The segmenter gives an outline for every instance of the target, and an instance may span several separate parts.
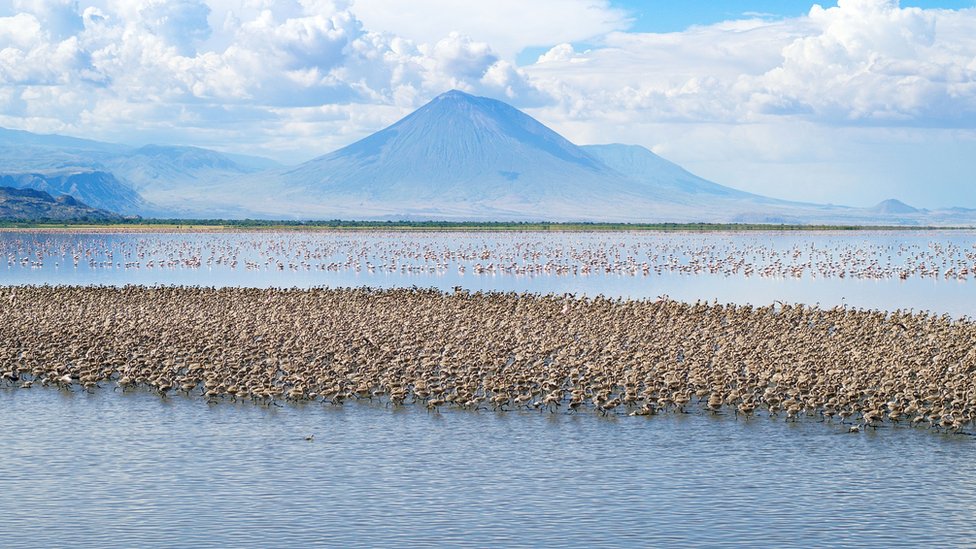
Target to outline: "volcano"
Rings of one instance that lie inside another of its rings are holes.
[[[503,102],[454,90],[444,93],[396,123],[343,148],[296,166],[284,167],[272,161],[184,146],[128,146],[67,137],[0,129],[0,176],[6,185],[67,194],[92,206],[127,214],[179,218],[239,218],[329,220],[563,221],[568,222],[830,224],[889,225],[976,225],[976,210],[961,208],[917,209],[893,199],[868,208],[792,202],[753,194],[704,179],[640,146],[618,144],[577,146],[532,117]]]
[[[247,207],[260,208],[269,216],[287,214],[296,217],[359,219],[431,219],[526,221],[684,221],[712,216],[703,200],[747,203],[739,211],[775,201],[716,184],[695,176],[642,147],[622,145],[577,146],[528,115],[503,102],[454,90],[444,93],[396,123],[346,147],[272,175],[264,174],[245,192],[234,191],[235,197],[265,195],[260,202]]]

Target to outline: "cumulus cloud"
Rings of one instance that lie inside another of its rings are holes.
[[[210,37],[211,29],[208,22],[210,8],[202,0],[151,0],[138,10],[139,16],[150,32],[160,37],[177,49],[182,55],[192,55],[195,51],[195,44]]]
[[[434,42],[451,33],[456,32],[490,44],[505,57],[511,58],[526,47],[545,47],[556,43],[582,41],[628,27],[630,22],[624,10],[613,8],[609,0],[495,0],[489,2],[462,2],[454,0],[414,0],[407,2],[396,0],[357,0],[353,5],[353,9],[370,29],[402,36],[420,43]]]
[[[896,0],[840,0],[835,8],[812,7],[807,16],[791,19],[753,18],[691,28],[681,33],[642,34],[613,31],[626,23],[625,16],[602,1],[560,0],[561,10],[542,1],[528,5],[508,1],[463,6],[443,0],[423,0],[410,4],[415,13],[385,21],[384,0],[355,3],[325,0],[210,0],[107,0],[84,5],[68,0],[15,0],[13,16],[0,18],[0,75],[6,96],[23,95],[29,86],[54,85],[88,97],[92,105],[102,100],[234,103],[273,107],[297,107],[337,103],[390,104],[410,108],[446,89],[455,87],[506,99],[520,106],[540,106],[558,99],[563,118],[611,120],[623,113],[659,122],[752,123],[778,117],[800,117],[835,124],[965,125],[976,115],[976,12],[901,8]],[[527,68],[514,65],[512,51],[539,42],[542,35],[570,40],[599,35],[592,48],[580,51],[569,41],[558,43]],[[544,27],[531,33],[522,28],[527,22]],[[565,26],[563,31],[543,32],[548,24]],[[469,25],[468,32],[447,29]]]
[[[592,110],[638,110],[659,120],[727,122],[755,122],[771,116],[799,116],[832,123],[947,124],[972,122],[976,113],[976,74],[973,61],[976,54],[976,10],[950,11],[900,7],[896,0],[840,0],[837,7],[825,9],[815,4],[806,17],[785,20],[751,19],[691,28],[681,33],[659,34],[611,33],[600,48],[577,54],[569,44],[560,44],[541,56],[538,63],[527,69],[529,74],[561,87],[563,100],[580,112],[580,103],[589,104]]]
[[[782,49],[783,62],[754,81],[756,93],[764,93],[796,103],[824,117],[854,120],[901,121],[911,122],[954,119],[961,114],[971,118],[976,111],[975,96],[966,88],[976,75],[967,65],[976,51],[976,27],[971,20],[968,31],[941,27],[948,20],[959,21],[958,14],[899,7],[897,2],[881,0],[841,0],[836,8],[824,9],[815,5],[808,17],[819,29],[819,33],[796,39]]]
[[[900,132],[927,132],[925,143],[973,142],[976,123],[976,10],[925,10],[900,6],[896,0],[839,0],[836,7],[813,6],[803,17],[779,19],[762,14],[667,34],[626,33],[627,16],[604,0],[502,0],[477,4],[440,0],[419,0],[390,9],[392,0],[16,0],[0,9],[0,126],[129,141],[133,134],[147,140],[213,145],[230,142],[256,153],[266,146],[293,158],[323,153],[382,127],[450,87],[503,99],[529,111],[577,142],[629,141],[651,146],[673,158],[751,190],[766,191],[740,160],[781,166],[826,161],[856,149],[862,159],[872,148],[855,146],[859,139],[902,152],[913,139]],[[533,64],[518,67],[515,54],[532,45],[549,47]],[[892,156],[877,155],[876,166],[892,160]]]
[[[15,6],[17,13],[0,19],[0,94],[7,108],[4,119],[19,128],[64,132],[83,127],[95,132],[111,132],[117,124],[173,126],[174,120],[187,125],[188,131],[210,131],[222,116],[233,122],[242,108],[262,109],[277,119],[291,119],[286,110],[336,104],[361,106],[396,105],[400,115],[453,86],[526,104],[539,104],[542,95],[528,81],[523,71],[498,55],[488,44],[454,32],[426,44],[367,29],[346,2],[320,0],[231,2],[192,0],[107,0],[86,5],[60,0],[20,0]],[[58,97],[72,97],[72,101],[54,100]]]
[[[580,56],[577,56],[574,46],[569,43],[562,43],[553,47],[538,57],[536,63],[561,62],[573,61],[575,59],[584,59]]]
[[[16,49],[20,51],[28,50],[44,43],[43,34],[43,28],[40,22],[32,13],[19,13],[13,16],[0,18],[0,43],[4,46],[3,50]]]
[[[534,81],[559,99],[559,104],[532,112],[579,142],[628,141],[642,143],[705,175],[752,191],[803,200],[829,200],[868,204],[894,193],[922,205],[976,204],[965,175],[976,167],[976,47],[976,10],[926,10],[903,7],[895,0],[840,0],[835,8],[812,7],[805,17],[786,19],[753,18],[697,27],[670,34],[610,33],[591,51],[579,52],[567,44],[555,46],[525,70]]]
[[[34,15],[42,25],[44,33],[54,38],[60,39],[81,31],[83,27],[81,18],[77,10],[77,2],[73,0],[13,0],[13,9],[17,12]]]

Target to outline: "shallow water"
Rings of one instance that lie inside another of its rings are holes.
[[[27,389],[0,388],[0,408],[4,422],[0,460],[0,513],[6,519],[2,547],[312,546],[756,546],[943,547],[972,545],[976,539],[976,437],[888,427],[857,434],[810,419],[793,424],[765,417],[741,420],[701,413],[640,417],[448,410],[430,415],[420,406],[394,410],[371,404],[262,406],[176,397],[165,400],[146,392],[67,393],[38,387]],[[612,295],[762,304],[776,300],[886,309],[917,308],[963,316],[976,312],[976,280],[915,276],[868,276],[914,268],[922,255],[957,266],[971,259],[976,238],[972,232],[692,234],[631,233],[433,234],[254,233],[208,234],[77,234],[0,232],[0,284],[188,284],[226,286],[411,286]],[[579,264],[589,258],[634,258],[671,266],[659,273],[599,272],[583,275],[472,273],[481,257],[423,258],[424,250],[487,251],[522,266]],[[789,250],[799,250],[866,276],[771,276],[679,273],[700,253],[716,257],[741,251],[756,268],[775,268]],[[398,253],[398,271],[374,270]],[[81,250],[94,250],[74,267],[71,257]],[[233,256],[237,266],[212,259]],[[148,260],[172,263],[147,269]]]
[[[861,308],[927,310],[959,316],[976,316],[976,234],[971,231],[675,233],[561,233],[403,233],[293,232],[100,234],[0,232],[0,281],[5,284],[169,284],[266,287],[419,286],[449,290],[457,285],[473,290],[526,291],[650,298],[666,295],[676,300],[767,305],[776,300],[825,306],[844,305]],[[790,267],[810,264],[796,277]],[[920,276],[920,265],[939,271]],[[737,260],[751,267],[749,272],[741,265],[731,270]],[[590,273],[582,273],[587,263],[591,263]],[[490,265],[496,270],[476,273]],[[960,268],[968,269],[968,274],[959,277]],[[569,274],[553,274],[560,267]],[[708,265],[720,266],[713,274]],[[903,281],[898,273],[910,273]]]
[[[511,545],[582,546],[964,546],[976,540],[976,473],[971,465],[976,438],[900,427],[849,435],[843,426],[804,421],[793,424],[765,417],[737,421],[698,413],[647,418],[515,412],[508,413],[451,411],[430,415],[418,407],[394,411],[375,405],[288,405],[278,409],[230,402],[209,406],[201,400],[178,397],[164,401],[147,391],[122,395],[105,389],[92,394],[37,389],[0,391],[5,420],[0,499],[6,525],[3,545],[14,547],[86,546],[111,547],[194,545],[302,546],[314,544],[377,546]]]

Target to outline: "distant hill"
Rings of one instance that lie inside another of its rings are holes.
[[[770,199],[709,181],[693,174],[678,165],[659,156],[644,147],[637,145],[607,144],[605,145],[585,145],[579,147],[585,152],[595,157],[609,167],[644,187],[684,194],[691,198],[706,196],[749,199],[761,201]]]
[[[0,174],[0,186],[43,191],[56,196],[61,194],[68,195],[95,208],[127,214],[137,214],[147,209],[148,205],[136,191],[121,182],[112,174],[107,172],[82,169],[68,169],[43,173],[26,173]]]
[[[122,145],[51,134],[40,134],[19,130],[0,128],[0,146],[8,146],[38,148],[42,148],[63,151],[96,151],[106,153],[122,153],[129,147]],[[21,157],[20,160],[30,160]]]
[[[441,95],[395,124],[341,149],[292,168],[271,171],[227,185],[216,185],[211,196],[228,203],[233,200],[268,217],[283,216],[311,218],[493,220],[518,221],[720,221],[763,208],[792,208],[803,205],[758,196],[704,180],[642,147],[625,145],[577,146],[518,109],[499,101],[454,90]]]
[[[216,182],[237,178],[269,169],[282,167],[279,163],[265,158],[224,153],[195,147],[149,145],[136,147],[56,135],[41,135],[23,131],[0,128],[0,177],[5,185],[68,194],[93,206],[127,214],[152,215],[169,215],[180,211],[180,207],[168,206],[163,210],[153,204],[154,198],[161,195],[167,201],[179,203],[183,194],[192,200],[201,190]]]
[[[562,218],[573,217],[579,206],[638,199],[626,181],[593,157],[527,115],[504,103],[455,91],[443,94],[401,121],[356,143],[278,174],[284,199],[315,206],[325,214],[352,216],[420,216],[487,219],[523,218],[528,213]]]
[[[919,213],[922,211],[896,199],[887,199],[874,206],[871,210],[880,214],[910,214]]]
[[[101,160],[107,169],[129,183],[135,191],[154,193],[162,191],[178,191],[183,187],[193,184],[209,184],[214,180],[254,173],[261,170],[255,168],[245,167],[228,156],[215,151],[194,147],[184,147],[149,145]]]
[[[618,144],[577,146],[533,118],[503,102],[454,90],[443,94],[392,125],[336,151],[291,168],[275,170],[217,184],[207,190],[208,205],[183,204],[185,208],[240,207],[264,218],[519,221],[719,222],[786,224],[922,224],[931,219],[947,224],[976,217],[956,211],[930,217],[930,212],[878,212],[868,209],[793,202],[749,193],[703,179],[639,146]]]
[[[685,222],[786,224],[976,225],[976,211],[963,208],[917,209],[893,199],[868,208],[802,203],[754,194],[706,180],[640,146],[618,144],[577,146],[525,113],[501,101],[453,90],[440,95],[394,124],[345,147],[296,166],[285,167],[267,159],[234,155],[195,147],[149,145],[137,147],[0,129],[0,184],[69,194],[90,205],[126,214],[173,218],[210,218],[495,221],[635,222],[640,223]]]
[[[124,217],[107,211],[91,207],[68,195],[61,195],[56,198],[47,192],[30,189],[22,189],[0,186],[0,221],[13,222],[85,222],[100,223],[121,221]]]

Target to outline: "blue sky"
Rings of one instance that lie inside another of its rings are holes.
[[[633,13],[633,24],[629,30],[636,32],[674,32],[681,31],[692,25],[706,25],[730,19],[734,19],[746,13],[767,14],[774,17],[798,17],[806,14],[814,2],[826,7],[837,7],[837,1],[759,0],[725,0],[721,1],[709,0],[615,0],[612,4]],[[974,0],[902,0],[901,7],[958,9],[976,6]]]
[[[824,7],[837,7],[837,1],[787,0],[679,0],[612,0],[612,5],[625,11],[629,19],[626,31],[638,33],[663,33],[680,32],[694,25],[707,25],[751,15],[772,18],[789,18],[800,17],[808,13],[812,5],[816,3]],[[976,7],[976,0],[902,0],[899,4],[903,7],[917,7],[925,9],[960,9]],[[518,64],[529,64],[548,48],[536,45],[519,52],[517,58]]]
[[[640,144],[704,177],[748,191],[789,199],[866,206],[894,197],[920,207],[976,206],[976,14],[973,0],[841,0],[820,4],[791,0],[555,0],[467,2],[449,0],[0,0],[0,127],[138,144],[155,143],[194,145],[297,162],[329,152],[385,127],[446,90],[455,88],[508,101],[579,144],[618,142]]]

